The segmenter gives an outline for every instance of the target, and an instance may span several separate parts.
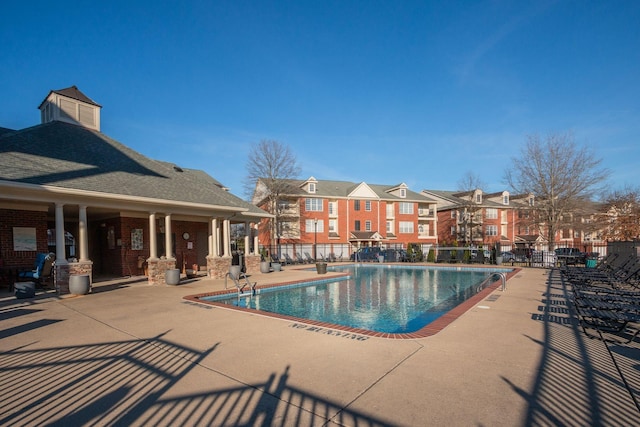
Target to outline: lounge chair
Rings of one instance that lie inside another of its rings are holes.
[[[283,255],[286,262],[286,264],[296,264],[296,261],[289,255],[285,253],[284,255]]]
[[[599,308],[598,306],[582,306],[578,305],[576,308],[584,333],[589,337],[606,339],[599,333],[596,335],[589,333],[587,329],[591,328],[601,332],[610,332],[616,334],[623,333],[630,329],[630,335],[625,342],[628,343],[634,340],[640,331],[637,324],[640,323],[640,313],[622,310],[612,310]]]
[[[621,268],[614,271],[588,271],[581,273],[566,273],[565,276],[572,285],[579,288],[583,288],[591,286],[606,286],[616,288],[637,288],[640,284],[640,261],[636,260],[626,264]],[[593,270],[591,269],[581,269],[584,270]]]
[[[305,261],[312,264],[316,262],[312,256],[307,252],[305,252]]]

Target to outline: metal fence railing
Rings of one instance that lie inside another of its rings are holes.
[[[469,263],[498,264],[513,266],[549,268],[563,261],[557,257],[554,251],[516,248],[510,245],[503,245],[496,247],[485,245],[485,249],[473,246],[467,247],[449,247],[430,244],[413,243],[409,254],[407,244],[386,244],[377,246],[383,254],[385,262],[409,261],[407,262],[427,261],[439,263]],[[266,253],[269,260],[277,260],[284,264],[312,263],[318,260],[343,262],[355,259],[354,253],[363,249],[347,243],[308,243],[294,244],[288,243],[273,246],[261,247],[261,253]],[[594,248],[593,254],[597,253],[600,258],[606,256],[606,247]],[[362,257],[357,261],[378,261],[378,257]]]

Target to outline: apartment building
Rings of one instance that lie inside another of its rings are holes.
[[[441,245],[458,245],[462,246],[477,245],[492,246],[498,243],[503,247],[509,248],[521,246],[526,247],[533,247],[540,241],[541,237],[532,219],[530,211],[534,204],[534,195],[512,195],[507,191],[491,193],[486,193],[479,189],[474,190],[462,192],[435,190],[423,190],[422,194],[436,201],[438,216],[438,240]]]
[[[285,191],[278,197],[277,206],[268,206],[267,187],[263,180],[257,183],[253,203],[271,212],[277,211],[275,220],[263,221],[260,230],[260,241],[265,247],[278,248],[293,255],[316,257],[326,257],[333,254],[344,259],[360,246],[378,246],[386,248],[406,248],[408,243],[418,243],[426,247],[437,244],[438,240],[436,201],[426,195],[410,190],[406,184],[386,185],[341,181],[321,180],[311,177],[305,180],[288,180]]]

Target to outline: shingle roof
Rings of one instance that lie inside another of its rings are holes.
[[[15,130],[7,128],[1,127],[0,128],[0,136],[1,136],[8,133],[15,132]]]
[[[91,99],[82,92],[74,85],[70,87],[62,89],[56,90],[51,90],[47,96],[43,101],[38,108],[40,108],[52,92],[61,95],[81,101],[90,104],[100,107],[102,106]]]
[[[302,187],[306,180],[289,180],[290,186],[293,190],[290,195],[295,196],[304,196],[311,197],[315,196],[332,198],[330,197],[344,198],[354,191],[361,183],[344,181],[326,180],[317,180],[316,193],[307,193]],[[398,200],[421,201],[432,201],[430,198],[420,193],[407,189],[405,199],[388,192],[390,190],[396,188],[397,184],[392,185],[372,184],[365,183],[380,199],[389,200],[397,199]]]
[[[0,136],[0,179],[20,183],[52,186],[69,189],[100,192],[117,195],[136,196],[176,202],[185,202],[237,208],[264,215],[264,211],[224,190],[222,185],[203,171],[184,168],[169,163],[152,160],[99,132],[64,122],[54,121]]]

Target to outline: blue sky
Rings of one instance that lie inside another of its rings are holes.
[[[263,139],[274,139],[290,146],[302,168],[301,176],[382,184],[407,183],[412,190],[433,189],[453,190],[468,171],[478,175],[491,191],[505,190],[504,173],[528,135],[571,132],[578,143],[589,147],[611,172],[612,187],[638,186],[640,155],[640,1],[487,1],[467,2],[391,1],[124,1],[100,2],[7,2],[0,16],[0,126],[17,129],[39,124],[38,106],[50,90],[75,85],[102,106],[102,131],[147,156],[206,171],[242,197],[246,157],[252,145]]]

